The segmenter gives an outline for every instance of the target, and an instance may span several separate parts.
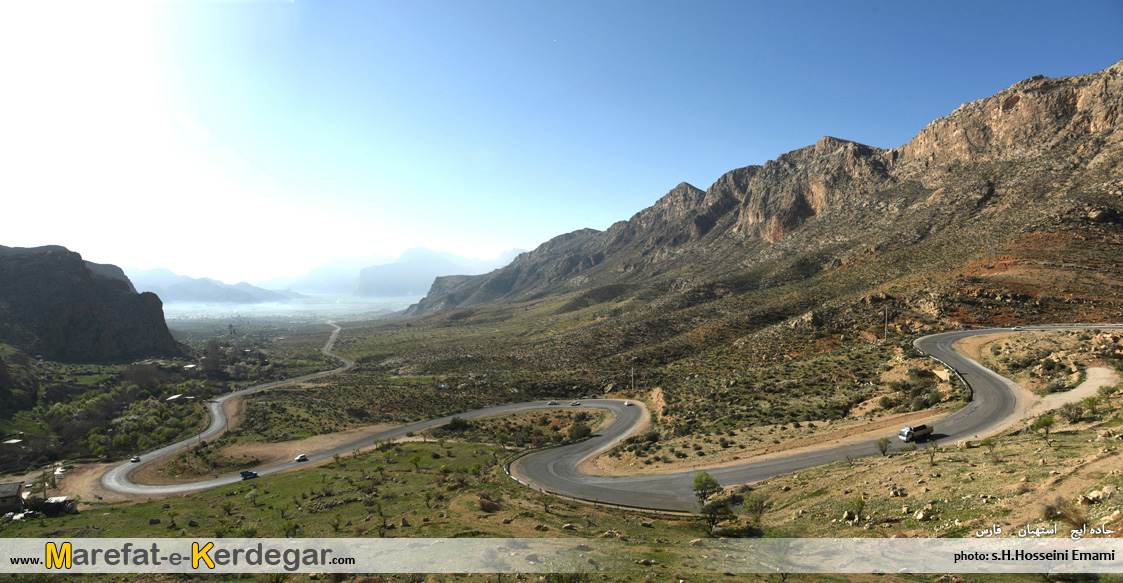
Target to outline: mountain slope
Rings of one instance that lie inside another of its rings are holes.
[[[121,270],[113,266],[99,266],[94,272],[79,254],[57,246],[33,248],[10,248],[0,246],[0,340],[48,358],[71,360],[115,360],[180,353],[180,349],[168,331],[159,298],[151,293],[137,294],[126,278],[103,275],[98,273],[118,274]]]
[[[897,270],[922,272],[942,261],[942,273],[982,259],[994,247],[1016,255],[1033,242],[1022,236],[1032,229],[1050,230],[1083,218],[1108,223],[1120,217],[1120,169],[1123,62],[1101,72],[1062,79],[1033,77],[993,96],[965,105],[924,128],[906,145],[886,150],[829,137],[761,165],[741,168],[723,175],[704,192],[684,182],[631,218],[602,231],[587,229],[561,235],[518,257],[505,268],[482,276],[437,278],[425,299],[408,309],[408,315],[425,315],[452,307],[514,301],[623,283],[680,290],[758,271],[756,280],[737,289],[801,280],[858,263],[913,262]],[[854,293],[886,284],[902,273],[867,274]],[[1048,287],[1045,281],[1029,281],[1024,293],[1040,293]],[[1032,272],[1033,254],[1010,258]],[[1116,274],[1119,266],[1110,262],[1100,268]],[[937,261],[923,261],[926,252]]]

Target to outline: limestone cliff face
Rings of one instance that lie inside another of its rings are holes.
[[[137,294],[127,280],[97,274],[90,270],[80,255],[59,246],[24,249],[0,247],[0,340],[13,343],[31,353],[64,360],[118,360],[161,355],[178,354],[180,350],[167,328],[159,298],[151,293]]]
[[[740,168],[724,174],[705,191],[683,183],[628,220],[617,222],[604,232],[586,229],[557,237],[520,256],[506,268],[483,276],[438,279],[427,297],[409,310],[409,314],[424,314],[455,306],[523,299],[533,295],[624,282],[638,282],[685,270],[697,272],[699,258],[724,258],[727,266],[744,262],[746,245],[781,242],[810,221],[843,208],[865,205],[872,195],[906,182],[917,182],[935,191],[927,203],[951,209],[954,202],[968,200],[965,209],[979,209],[1003,189],[984,177],[971,184],[956,184],[966,169],[996,162],[1016,162],[1015,166],[1038,169],[1027,161],[1046,160],[1040,167],[1075,172],[1090,167],[1109,180],[1123,161],[1123,132],[1114,131],[1123,119],[1123,61],[1099,73],[1061,79],[1033,77],[998,94],[963,106],[947,116],[931,123],[905,145],[885,150],[827,136],[815,144],[781,155],[763,165]],[[839,225],[831,240],[847,240],[856,225]],[[915,228],[910,238],[930,233],[939,225]]]
[[[1020,82],[993,96],[963,105],[951,114],[932,122],[907,144],[892,151],[889,155],[896,161],[915,161],[926,165],[943,164],[953,161],[972,162],[1033,157],[1049,151],[1060,143],[1082,135],[1107,133],[1118,127],[1123,111],[1119,96],[1123,95],[1123,61],[1097,73],[1060,79],[1052,79],[1040,75]]]
[[[772,242],[780,240],[805,219],[864,195],[884,188],[890,182],[883,150],[831,137],[823,137],[814,145],[779,156],[776,160],[768,162],[744,181],[742,188],[731,191],[731,195],[741,201],[734,230],[747,236],[759,238]]]

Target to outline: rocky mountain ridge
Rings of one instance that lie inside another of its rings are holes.
[[[926,197],[884,210],[908,215],[908,232],[880,236],[891,244],[966,225],[979,212],[996,221],[1007,219],[990,207],[1021,213],[1023,221],[1045,221],[1049,205],[1036,205],[1047,190],[1072,191],[1074,186],[1095,183],[1102,193],[1118,187],[1121,135],[1116,131],[1123,113],[1123,65],[1122,61],[1101,72],[1059,79],[1035,76],[992,96],[961,106],[949,115],[933,121],[902,147],[882,149],[830,137],[757,166],[744,167],[726,173],[705,191],[683,182],[649,207],[603,231],[584,229],[553,238],[494,273],[472,277],[437,278],[425,299],[407,310],[407,315],[425,315],[450,307],[522,300],[539,295],[620,283],[691,285],[689,281],[718,278],[778,258],[776,244],[793,236],[812,221],[819,223],[816,242],[802,236],[800,249],[817,248],[821,253],[792,268],[806,275],[848,263],[876,236],[854,236],[862,224],[831,218],[865,216],[871,202],[879,206],[878,194],[906,190]],[[1065,198],[1063,204],[1074,208],[1094,203]],[[1108,216],[1118,216],[1115,207],[1099,209]]]
[[[90,267],[79,254],[58,246],[31,248],[12,248],[0,246],[0,340],[14,345],[32,354],[59,360],[119,360],[180,353],[180,348],[166,327],[160,298],[150,293],[137,293],[118,267],[105,265]]]

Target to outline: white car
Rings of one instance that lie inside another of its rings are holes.
[[[570,403],[570,406],[578,406],[581,404],[580,401],[574,401]]]
[[[130,459],[130,462],[135,463],[137,463],[141,461],[141,459],[139,456],[135,456]]]
[[[552,400],[547,403],[549,405],[558,405],[558,401],[554,400]]]
[[[633,406],[633,404],[629,401],[625,401],[624,404],[624,406]]]
[[[308,461],[308,458],[306,454],[299,454],[295,459],[296,462],[303,462]]]

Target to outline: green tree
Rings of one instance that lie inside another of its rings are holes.
[[[1096,396],[1091,396],[1084,398],[1081,402],[1089,411],[1091,415],[1095,415],[1098,407],[1101,401],[1100,397]]]
[[[887,437],[883,437],[878,440],[874,443],[882,455],[887,455],[888,450],[891,443],[891,440]]]
[[[1031,427],[1031,430],[1035,432],[1043,431],[1045,440],[1048,441],[1049,431],[1053,427],[1054,423],[1053,415],[1044,415],[1036,420]]]
[[[421,458],[419,454],[415,454],[408,458],[408,462],[415,466],[415,469],[420,469],[420,464]]]
[[[759,523],[767,506],[767,499],[764,495],[753,492],[746,495],[742,505],[746,513],[754,522]]]
[[[722,490],[722,486],[718,481],[705,471],[701,471],[696,474],[693,481],[693,488],[700,505],[704,508],[708,499],[713,495]]]
[[[712,532],[718,523],[731,519],[736,516],[725,501],[713,501],[705,504],[702,508],[701,515]]]

